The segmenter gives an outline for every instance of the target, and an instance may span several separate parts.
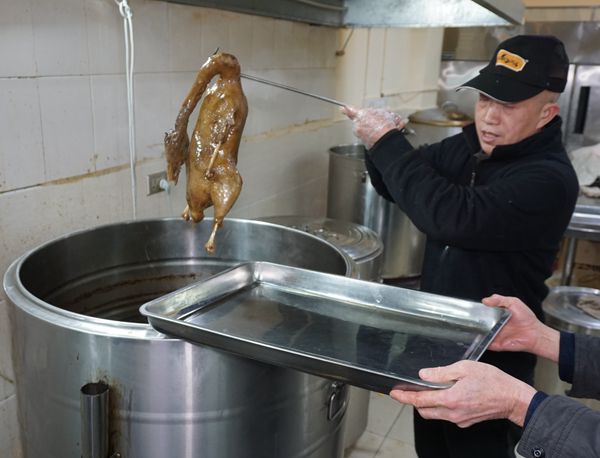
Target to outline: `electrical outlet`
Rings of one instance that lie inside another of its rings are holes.
[[[166,171],[163,171],[148,175],[147,176],[147,196],[151,195],[165,191],[160,185],[161,179],[167,181]]]

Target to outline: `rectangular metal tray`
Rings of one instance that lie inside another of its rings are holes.
[[[490,308],[478,303],[324,273],[261,262],[240,265],[144,304],[140,309],[153,327],[163,333],[260,361],[346,382],[366,389],[387,393],[398,384],[410,389],[443,388],[450,385],[425,382],[418,377],[418,369],[450,364],[462,359],[477,360],[511,315],[506,309]]]

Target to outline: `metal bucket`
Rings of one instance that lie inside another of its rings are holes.
[[[382,276],[385,279],[413,277],[420,275],[425,245],[425,235],[419,231],[398,206],[379,196],[371,184],[364,162],[365,146],[358,144],[330,147],[327,216],[330,218],[354,222],[365,226],[375,231],[381,237],[384,246]]]
[[[600,289],[572,286],[558,286],[551,289],[543,304],[546,324],[560,331],[574,332],[589,335],[600,336],[600,320],[578,308],[578,300],[590,297],[600,301]],[[539,358],[536,368],[536,388],[550,394],[564,395],[570,389],[570,385],[560,380],[558,374],[558,364],[552,361]],[[580,399],[579,401],[593,409],[600,410],[600,401],[591,399]]]
[[[462,132],[463,127],[474,122],[471,118],[464,114],[458,111],[456,105],[451,102],[446,102],[439,108],[435,108],[418,111],[410,115],[407,127],[408,134],[407,138],[412,145],[416,147],[427,144],[432,144],[437,143],[449,137]]]
[[[355,261],[357,272],[357,277],[364,280],[379,282],[381,278],[383,246],[379,236],[369,228],[350,222],[325,218],[290,215],[263,217],[260,220],[295,228],[310,233],[330,242],[348,254]],[[370,392],[357,387],[350,387],[349,397],[344,434],[344,449],[354,445],[365,430],[367,424]]]
[[[327,218],[291,215],[260,217],[258,220],[279,224],[309,233],[329,242],[347,254],[355,263],[357,278],[377,282],[381,281],[383,250],[383,244],[378,234],[366,227],[355,223]]]
[[[4,278],[4,288],[9,300],[13,334],[15,373],[25,458],[80,457],[82,430],[81,417],[80,390],[88,383],[103,383],[109,386],[108,417],[109,452],[124,458],[205,457],[297,457],[326,458],[342,456],[341,436],[346,392],[328,380],[292,370],[275,367],[164,336],[143,322],[137,308],[144,302],[246,260],[263,260],[344,275],[353,275],[353,263],[349,257],[329,243],[304,232],[267,223],[228,219],[218,234],[216,255],[207,257],[202,247],[210,232],[212,220],[194,225],[175,218],[116,224],[70,234],[38,247],[12,263]]]

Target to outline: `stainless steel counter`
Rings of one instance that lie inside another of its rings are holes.
[[[600,241],[600,199],[591,198],[584,196],[580,196],[568,227],[565,233],[565,237],[567,240],[567,250],[563,266],[561,280],[561,285],[569,285],[571,281],[578,239],[596,241]]]

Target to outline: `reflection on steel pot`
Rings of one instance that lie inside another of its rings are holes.
[[[310,233],[330,242],[348,254],[356,263],[357,278],[380,283],[383,257],[383,245],[379,236],[372,230],[364,226],[351,222],[326,218],[291,215],[280,215],[278,216],[262,217],[260,220],[295,228]],[[370,391],[352,386],[349,392],[349,401],[344,433],[344,445],[345,449],[355,444],[366,428],[367,423]]]
[[[364,225],[378,233],[382,240],[384,247],[382,277],[386,279],[420,276],[425,242],[425,237],[413,224],[398,206],[379,196],[371,184],[364,162],[364,146],[357,144],[336,146],[330,149],[327,215],[330,218],[353,222]]]
[[[364,226],[351,222],[326,218],[292,215],[279,215],[275,216],[262,217],[258,220],[279,224],[306,232],[328,241],[346,253],[355,263],[357,278],[377,282],[381,281],[381,273],[383,254],[383,245],[379,236],[372,230]]]
[[[463,127],[473,122],[471,118],[464,114],[458,111],[455,105],[451,103],[444,103],[442,107],[419,111],[414,113],[409,116],[409,123],[407,126],[408,134],[407,138],[415,148],[422,145],[436,143],[446,138],[461,132]]]
[[[548,295],[544,300],[542,306],[545,317],[545,323],[549,326],[560,331],[572,332],[596,336],[600,336],[600,320],[586,311],[586,304],[597,307],[600,302],[600,289],[575,286],[556,286],[551,289]],[[558,364],[540,357],[536,366],[535,379],[535,388],[550,394],[563,395],[572,387],[562,380],[558,377]],[[600,401],[593,399],[583,399],[579,401],[596,410],[600,410]]]
[[[161,335],[142,321],[137,309],[143,303],[245,260],[261,260],[345,275],[353,275],[353,261],[330,243],[302,231],[262,222],[227,219],[218,235],[217,252],[207,257],[202,247],[212,227],[210,218],[195,226],[177,218],[116,224],[70,234],[43,245],[13,262],[3,279],[12,322],[19,416],[26,458],[81,457],[82,413],[80,389],[89,383],[102,383],[108,385],[108,425],[109,453],[119,453],[122,458],[207,457],[231,458],[258,457],[303,457],[320,458],[341,457],[342,449],[341,433],[347,390],[323,378],[254,361]],[[85,427],[92,431],[103,423],[101,419]]]

